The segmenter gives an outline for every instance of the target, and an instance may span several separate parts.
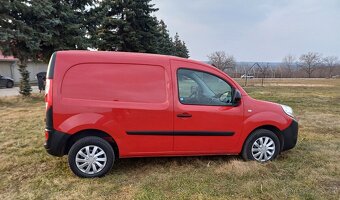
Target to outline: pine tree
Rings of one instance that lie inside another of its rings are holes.
[[[29,96],[31,93],[32,89],[29,83],[29,74],[30,74],[27,69],[27,63],[26,61],[22,61],[19,65],[19,71],[21,75],[21,78],[19,88],[19,93],[24,96]]]
[[[182,56],[181,57],[185,58],[189,58],[189,51],[184,41],[182,41],[182,49],[181,54]]]
[[[154,4],[150,4],[150,0],[141,0],[137,1],[131,0],[118,0],[114,1],[108,0],[103,0],[96,10],[99,25],[93,26],[90,32],[91,37],[94,42],[96,48],[100,50],[113,50],[117,51],[140,52],[157,53],[157,46],[155,44],[159,35],[157,19],[150,15],[159,9],[154,8]]]
[[[174,37],[174,55],[179,57],[188,58],[189,58],[189,52],[185,44],[185,42],[182,42],[179,38],[179,36],[177,32]]]
[[[53,8],[49,14],[48,18],[46,21],[46,29],[48,29],[50,36],[50,41],[40,44],[42,59],[47,60],[49,59],[53,52],[60,50],[69,50],[86,49],[91,46],[89,41],[86,36],[87,32],[86,20],[89,16],[86,7],[91,5],[95,3],[88,0],[79,0],[75,1],[63,0],[53,0],[51,4],[52,8]]]
[[[118,36],[118,27],[122,22],[120,15],[121,11],[121,1],[104,0],[98,3],[99,5],[90,11],[87,18],[87,28],[91,43],[93,48],[100,50],[104,50],[115,51],[117,50],[120,42],[120,38]]]
[[[176,31],[176,35],[175,33],[173,44],[174,44],[174,53],[173,55],[175,56],[179,56],[180,58],[181,52],[181,39],[180,41],[179,36],[177,32]]]
[[[152,0],[114,0],[104,0],[98,2],[97,6],[88,13],[87,20],[87,33],[94,48],[101,50],[136,52],[155,53],[169,55],[177,55],[183,57],[189,57],[187,48],[184,42],[180,41],[178,35],[176,36],[178,40],[173,42],[166,25],[162,20],[158,21],[156,17],[150,15],[159,9],[153,7],[156,5],[150,3]]]
[[[158,40],[156,39],[160,37],[160,33],[158,31],[158,22],[157,18],[150,15],[155,12],[159,10],[153,7],[156,5],[150,3],[152,0],[140,0],[136,1],[134,0],[130,0],[131,4],[127,4],[127,11],[126,16],[127,21],[131,28],[136,34],[131,37],[137,37],[140,42],[136,47],[138,48],[131,50],[133,51],[153,53],[158,53],[158,49],[156,44]]]
[[[169,34],[169,32],[166,25],[163,20],[160,20],[158,26],[158,30],[160,34],[160,35],[157,42],[158,48],[158,52],[159,54],[168,55],[173,55],[174,51],[174,45],[172,39]]]
[[[24,96],[29,96],[31,93],[31,87],[29,83],[29,74],[27,70],[27,63],[29,59],[34,60],[38,59],[40,54],[40,44],[46,42],[50,39],[50,35],[45,30],[46,21],[52,9],[51,2],[47,0],[36,1],[24,0],[19,1],[1,0],[0,7],[0,48],[4,55],[12,55],[19,59],[19,63],[20,71],[22,77],[20,83],[20,93]]]
[[[85,22],[88,6],[96,2],[89,0],[41,0],[37,1],[27,0],[16,1],[10,0],[1,0],[0,5],[0,50],[6,55],[12,55],[19,59],[19,70],[21,75],[20,88],[20,95],[29,96],[31,92],[31,88],[29,82],[29,73],[27,70],[27,64],[29,60],[35,61],[38,60],[48,60],[52,53],[57,50],[74,49],[86,49],[89,45],[86,35],[86,29]]]

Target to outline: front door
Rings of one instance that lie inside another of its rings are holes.
[[[234,87],[226,81],[226,76],[222,74],[218,74],[215,70],[200,71],[200,65],[195,63],[178,61],[172,61],[171,63],[173,70],[173,80],[177,80],[174,86],[174,149],[177,153],[186,154],[194,153],[199,154],[217,154],[230,153],[236,144],[242,129],[243,111],[242,109],[243,105],[233,106],[231,100]]]

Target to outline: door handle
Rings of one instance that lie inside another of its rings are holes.
[[[182,118],[188,118],[192,117],[192,115],[188,113],[184,112],[185,113],[177,114],[177,117]]]

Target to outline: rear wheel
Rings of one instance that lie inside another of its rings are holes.
[[[80,139],[73,145],[70,150],[68,156],[69,165],[71,169],[77,176],[86,178],[99,177],[103,176],[108,173],[111,169],[113,165],[115,158],[114,151],[110,144],[102,138],[91,136]]]
[[[6,86],[8,88],[12,88],[14,85],[13,81],[7,81]]]
[[[280,148],[280,142],[277,136],[272,131],[265,129],[258,129],[253,132],[247,139],[244,145],[242,153],[242,157],[246,160],[255,160],[259,162],[266,162],[275,159],[278,154],[279,154]]]

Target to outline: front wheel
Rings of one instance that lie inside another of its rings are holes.
[[[114,151],[110,144],[102,138],[90,136],[91,137],[86,137],[81,139],[75,143],[73,145],[70,150],[68,155],[68,159],[69,165],[74,174],[80,177],[87,178],[99,177],[103,176],[108,173],[111,169],[113,165],[115,158]]]
[[[277,136],[272,131],[265,129],[258,129],[253,132],[247,139],[244,145],[242,153],[242,157],[246,160],[255,160],[259,162],[266,162],[274,159],[279,154],[280,148],[280,142]]]

